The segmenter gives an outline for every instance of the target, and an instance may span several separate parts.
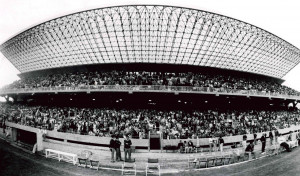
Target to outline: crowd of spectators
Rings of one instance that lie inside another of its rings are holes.
[[[0,122],[5,120],[24,125],[51,130],[55,130],[60,132],[75,133],[84,135],[107,136],[116,135],[120,137],[126,135],[130,135],[134,138],[147,138],[148,131],[158,131],[162,133],[164,138],[176,139],[197,138],[226,136],[256,133],[277,129],[286,128],[292,125],[298,125],[300,118],[298,110],[290,111],[258,111],[254,110],[242,111],[230,111],[224,112],[216,110],[208,110],[204,111],[196,110],[169,110],[163,111],[148,109],[133,109],[131,110],[125,109],[90,108],[60,107],[33,106],[4,104],[0,104]]]
[[[70,87],[75,86],[100,85],[151,85],[174,86],[183,86],[206,87],[245,90],[252,90],[291,95],[300,95],[297,91],[273,81],[265,81],[247,77],[249,78],[239,76],[197,73],[187,72],[189,73],[177,73],[155,72],[148,72],[144,71],[138,72],[122,71],[100,72],[83,72],[59,74],[54,74],[46,76],[33,77],[21,79],[4,88],[7,89],[30,88],[49,87],[57,87],[66,86]]]

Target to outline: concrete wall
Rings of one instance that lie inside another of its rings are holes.
[[[68,133],[64,133],[52,131],[47,131],[46,137],[47,136],[51,138],[57,138],[62,140],[60,141],[53,139],[43,139],[42,131],[36,128],[21,125],[9,122],[6,122],[6,125],[12,128],[12,139],[14,142],[14,136],[16,129],[20,129],[36,133],[37,135],[37,150],[40,151],[46,148],[51,148],[64,151],[69,152],[73,150],[73,148],[75,152],[79,147],[80,150],[85,149],[101,151],[105,150],[109,150],[109,148],[105,146],[98,146],[88,145],[88,143],[107,145],[109,144],[111,137],[101,137],[85,135],[74,134]],[[132,139],[132,146],[147,147],[149,146],[149,139]],[[224,137],[225,144],[227,143],[242,142],[243,135]],[[169,145],[177,146],[180,139],[172,139],[168,140],[161,140],[162,147]],[[204,146],[209,144],[208,138],[202,138],[200,139],[191,139],[195,145],[199,145]],[[292,131],[300,130],[300,126],[294,126],[284,129],[279,129],[279,133],[283,134]],[[247,134],[247,140],[253,140],[253,134]],[[73,141],[82,142],[86,144],[80,144],[69,142],[69,141]],[[262,133],[257,133],[257,138],[259,139],[261,137]],[[122,144],[121,148],[123,149],[124,139],[120,139]],[[141,151],[147,151],[147,148]],[[268,131],[267,134],[268,137]],[[184,141],[184,139],[181,140]]]
[[[233,136],[223,137],[226,146],[226,142],[227,143],[241,142],[243,139],[243,135],[235,135],[237,136]],[[200,144],[202,146],[209,145],[208,138],[202,138],[198,139],[191,139],[194,145]],[[164,140],[162,140],[163,147],[164,146],[168,145],[177,146],[180,140],[180,139],[169,139],[171,140],[166,139]],[[278,130],[280,134],[285,134],[291,132],[289,131],[293,131],[300,130],[300,126],[292,126],[292,127]],[[253,140],[254,138],[253,134],[247,134],[247,141],[249,140]],[[263,133],[257,133],[257,139],[260,139]],[[267,138],[269,135],[269,131],[265,132],[263,132],[267,134]],[[182,141],[187,141],[190,139],[181,139]]]
[[[48,143],[53,143],[62,145],[66,146],[66,145],[74,147],[79,147],[93,149],[100,150],[98,149],[105,150],[109,150],[109,148],[104,146],[103,147],[81,144],[76,144],[68,141],[75,141],[85,143],[91,143],[96,144],[109,145],[111,138],[109,137],[99,137],[95,136],[83,135],[69,133],[65,133],[53,131],[47,131],[46,136],[52,138],[60,139],[63,141],[59,141],[54,139],[43,139],[43,134],[42,130],[28,126],[26,126],[9,122],[6,122],[6,125],[12,128],[13,131],[16,131],[16,129],[21,129],[27,131],[33,132],[37,134],[37,150],[39,151],[52,146]],[[131,139],[132,143],[132,146],[148,148],[149,144],[149,139]],[[122,143],[121,148],[123,148],[124,140],[125,139],[120,139],[121,143]],[[14,139],[13,135],[11,139]]]

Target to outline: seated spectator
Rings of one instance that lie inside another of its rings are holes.
[[[189,139],[188,146],[188,152],[190,153],[194,152],[193,151],[194,146],[192,141],[190,140]]]
[[[279,133],[278,141],[279,145],[285,148],[287,150],[285,151],[291,152],[291,150],[289,144],[287,142],[285,137],[280,134]]]
[[[245,152],[253,155],[254,157],[255,158],[256,158],[254,150],[254,146],[255,146],[252,140],[249,145],[248,143],[248,145],[245,150]],[[249,154],[249,158],[250,160],[250,156]]]
[[[178,144],[178,152],[181,153],[184,151],[184,143],[183,145],[182,140],[180,140]]]
[[[59,107],[33,106],[28,106],[17,104],[6,104],[4,103],[0,105],[0,117],[2,117],[2,121],[8,121],[19,124],[50,130],[56,130],[61,132],[82,134],[83,135],[108,136],[112,134],[118,134],[119,138],[127,134],[135,138],[146,138],[150,130],[150,124],[155,124],[162,133],[164,138],[169,138],[174,139],[178,138],[183,139],[199,137],[200,138],[209,138],[210,152],[214,146],[213,140],[219,141],[211,136],[217,136],[224,135],[228,136],[233,135],[243,135],[247,133],[258,133],[268,131],[275,129],[285,128],[294,125],[300,124],[300,119],[299,110],[290,111],[284,110],[263,111],[251,110],[246,110],[242,111],[234,110],[225,112],[220,110],[167,110],[163,111],[151,109],[129,109],[89,108]],[[277,132],[275,132],[275,140]],[[246,143],[242,146],[246,147]]]

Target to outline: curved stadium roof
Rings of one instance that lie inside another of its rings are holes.
[[[127,6],[110,7],[80,12],[57,18],[35,26],[21,33],[2,44],[0,50],[21,73],[45,69],[88,64],[119,63],[156,63],[179,64],[214,67],[249,72],[273,77],[281,78],[300,62],[300,50],[282,39],[262,29],[244,22],[221,15],[199,10],[179,7],[146,5],[131,5]]]

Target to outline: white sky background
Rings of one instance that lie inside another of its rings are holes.
[[[0,0],[0,44],[24,30],[43,22],[61,16],[80,11],[97,8],[120,5],[146,4],[161,5],[168,5],[186,7],[209,11],[231,17],[255,25],[272,33],[282,38],[299,48],[300,48],[300,0],[213,0]],[[19,73],[5,57],[0,53],[0,87],[11,83],[18,78],[17,75]],[[284,84],[297,90],[300,91],[300,65],[298,65],[282,79],[287,80]]]

